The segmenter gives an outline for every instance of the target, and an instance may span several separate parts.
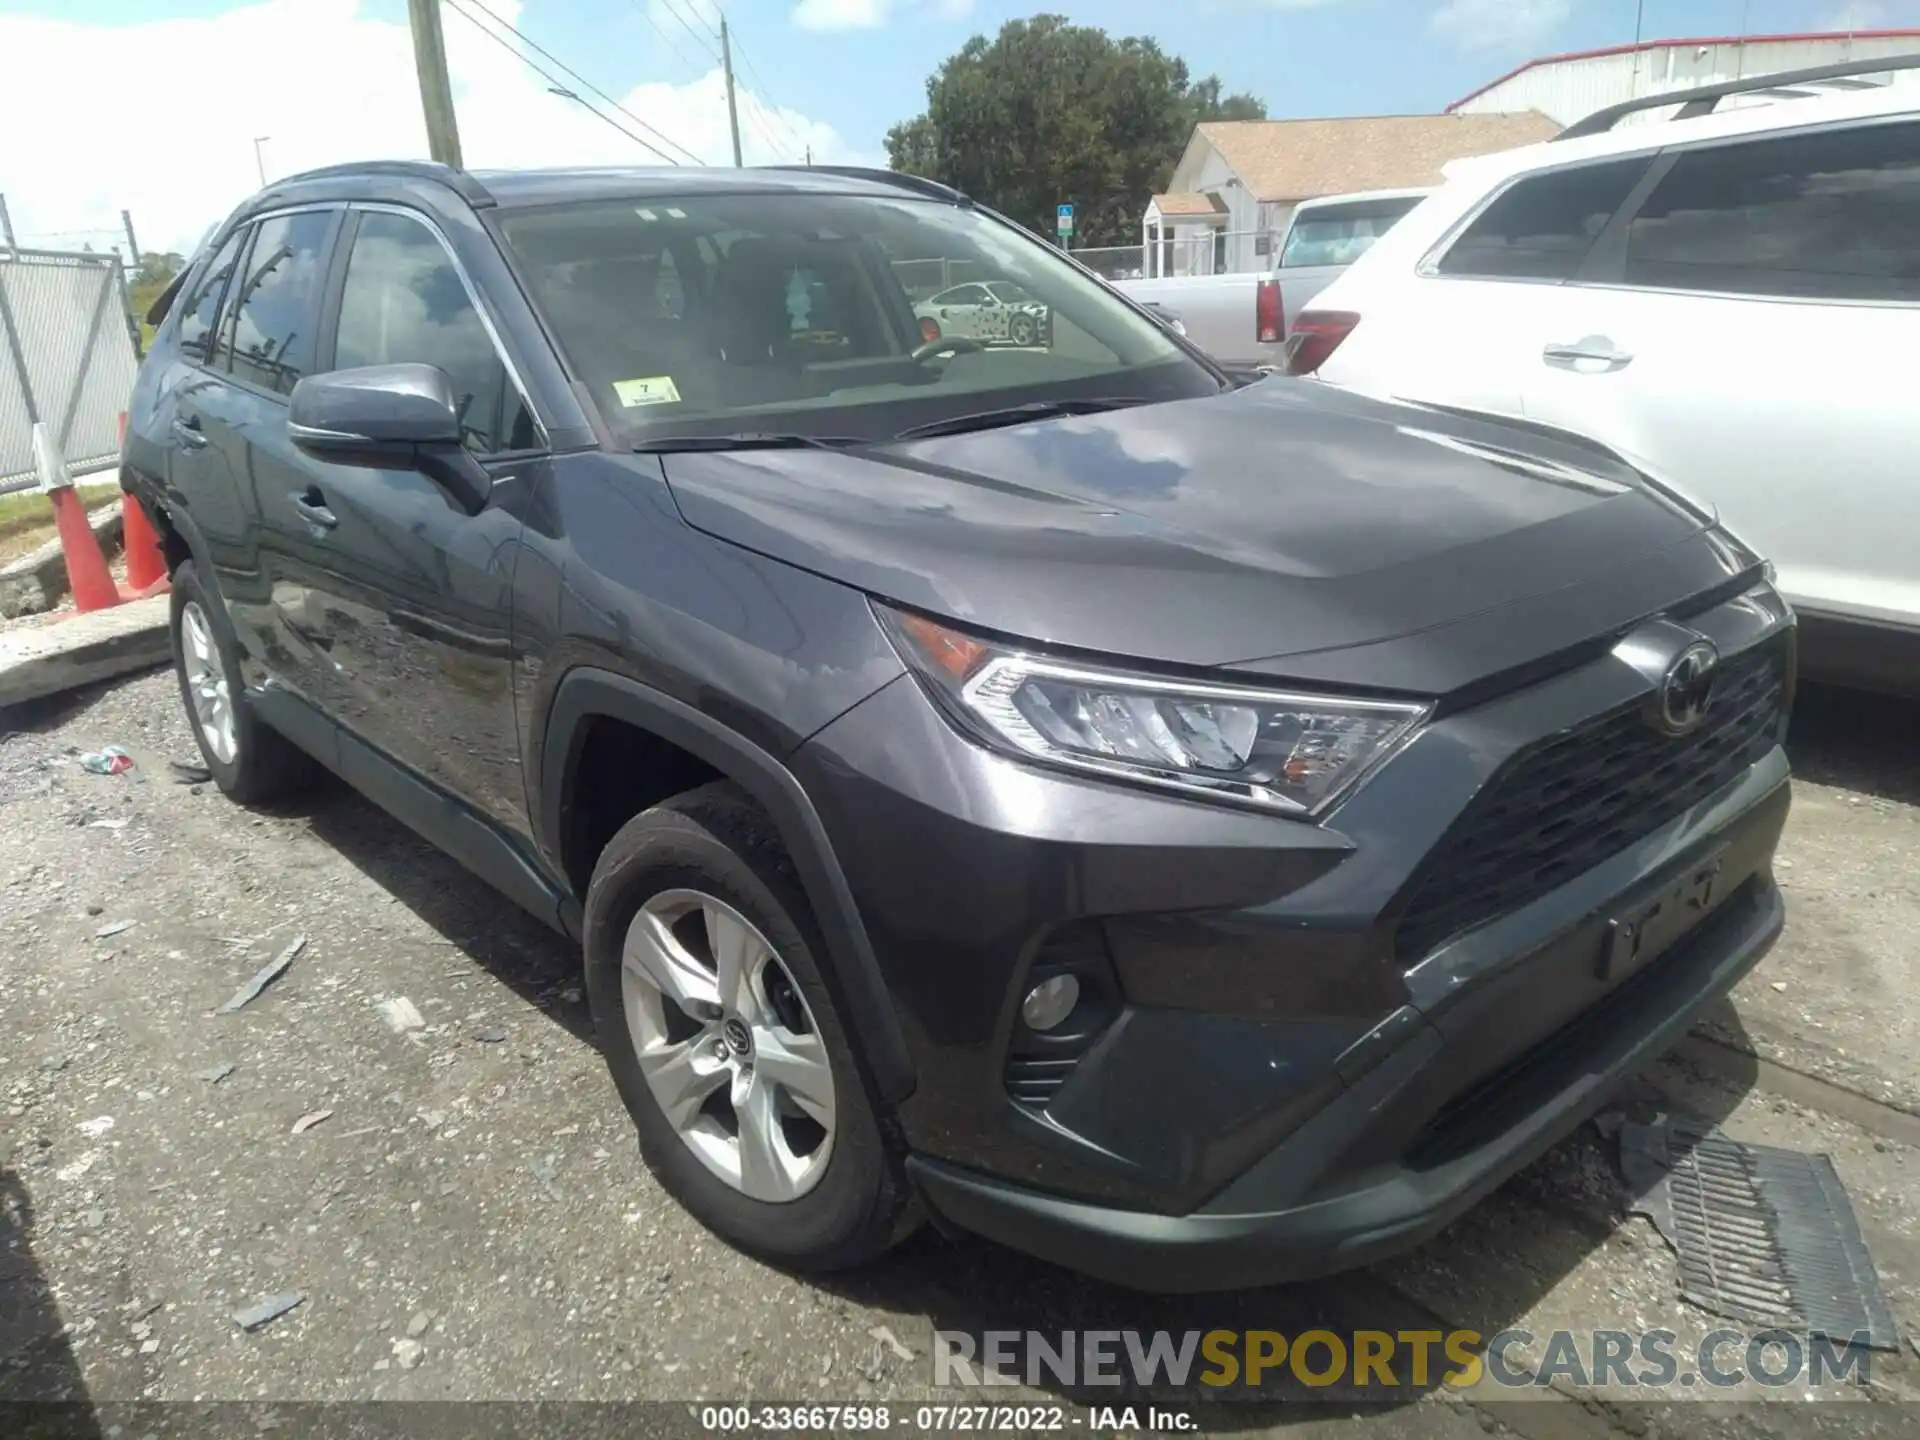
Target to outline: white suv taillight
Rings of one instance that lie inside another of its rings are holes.
[[[1357,313],[1306,310],[1296,318],[1286,345],[1286,368],[1289,376],[1313,375],[1357,326],[1361,318]]]

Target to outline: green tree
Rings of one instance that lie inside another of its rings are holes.
[[[1209,76],[1190,87],[1187,98],[1193,124],[1208,121],[1262,121],[1268,117],[1264,102],[1249,94],[1239,93],[1222,96],[1219,77]]]
[[[886,136],[891,166],[955,186],[1043,234],[1052,232],[1055,206],[1064,201],[1076,204],[1076,245],[1122,244],[1137,238],[1140,216],[1151,194],[1167,181],[1197,121],[1265,118],[1265,106],[1249,94],[1224,95],[1217,76],[1193,82],[1183,60],[1165,54],[1151,38],[1112,38],[1104,31],[1045,14],[1006,23],[993,40],[975,35],[927,81],[927,112],[893,127]]]
[[[129,303],[134,315],[140,318],[146,338],[151,339],[151,333],[145,327],[144,318],[161,293],[186,263],[184,257],[175,252],[143,252],[139,265],[128,280]]]
[[[174,252],[143,252],[133,278],[133,284],[154,286],[156,290],[165,286],[185,265],[184,256]]]

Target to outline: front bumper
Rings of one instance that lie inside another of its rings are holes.
[[[1427,1234],[1551,1143],[1762,955],[1781,923],[1770,863],[1790,800],[1779,704],[1791,687],[1791,633],[1779,607],[1744,596],[1680,617],[1732,657],[1777,656],[1781,679],[1753,700],[1747,738],[1708,769],[1617,746],[1619,728],[1596,737],[1601,763],[1673,799],[1643,825],[1621,830],[1618,808],[1588,827],[1573,860],[1463,930],[1411,926],[1423,887],[1487,884],[1473,869],[1434,870],[1435,857],[1458,854],[1465,818],[1526,755],[1573,753],[1551,778],[1563,793],[1585,794],[1588,722],[1615,715],[1635,734],[1650,682],[1614,652],[1436,721],[1320,825],[1308,825],[1035,769],[990,753],[955,733],[909,676],[895,681],[818,734],[793,757],[844,868],[911,1050],[919,1084],[896,1112],[932,1209],[943,1218],[1115,1278],[1174,1289],[1343,1266]],[[1022,1028],[1018,1000],[1043,972],[1071,965],[1104,1001],[1075,1053],[1058,1060]],[[1544,874],[1525,825],[1486,853]],[[1621,951],[1622,932],[1652,937]]]
[[[1072,1201],[917,1155],[908,1165],[934,1212],[946,1222],[1124,1286],[1164,1292],[1201,1291],[1308,1278],[1361,1265],[1414,1246],[1437,1232],[1591,1115],[1613,1089],[1659,1055],[1767,953],[1784,924],[1783,898],[1769,874],[1756,872],[1706,920],[1600,1006],[1585,1013],[1421,1126],[1399,1155],[1354,1169],[1350,1158],[1382,1134],[1382,1117],[1430,1111],[1435,1085],[1459,1059],[1458,1041],[1417,1015],[1391,1052],[1223,1192],[1192,1214],[1166,1215]],[[1783,781],[1747,816],[1746,839],[1771,845],[1787,808]]]

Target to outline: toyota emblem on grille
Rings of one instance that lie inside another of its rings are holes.
[[[1655,726],[1671,736],[1683,736],[1698,727],[1705,715],[1711,701],[1719,663],[1719,652],[1709,641],[1699,640],[1687,646],[1669,665],[1662,680],[1654,712]]]

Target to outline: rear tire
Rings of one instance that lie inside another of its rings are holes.
[[[824,947],[790,860],[770,820],[738,787],[724,781],[687,792],[630,820],[610,841],[595,868],[585,905],[586,988],[605,1060],[637,1129],[643,1158],[662,1186],[703,1225],[741,1249],[795,1269],[828,1270],[858,1264],[881,1253],[918,1223],[891,1127],[876,1111],[817,961]]]
[[[254,714],[248,705],[237,661],[237,645],[223,608],[200,579],[191,560],[175,568],[171,579],[170,626],[176,674],[189,724],[207,769],[222,792],[237,802],[253,806],[294,792],[312,777],[313,761]]]

